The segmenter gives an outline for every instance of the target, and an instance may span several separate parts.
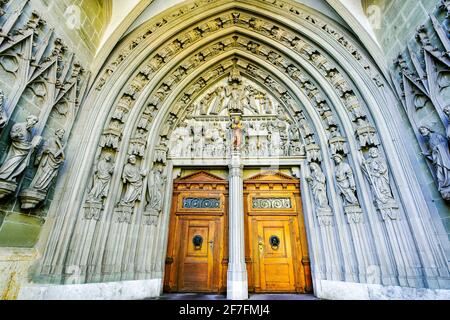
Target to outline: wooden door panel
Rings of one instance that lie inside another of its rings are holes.
[[[214,253],[209,247],[209,242],[214,240],[215,226],[214,222],[197,220],[185,220],[182,224],[184,238],[181,239],[182,245],[181,243],[182,248],[180,260],[179,283],[179,291],[189,291],[193,290],[206,291],[212,290],[211,286],[213,269]],[[195,236],[200,236],[203,240],[201,247],[195,247],[193,240]]]
[[[199,220],[183,218],[182,228],[183,228],[181,243],[181,248],[179,261],[178,287],[181,292],[211,292],[217,290],[216,277],[215,269],[219,260],[218,253],[219,251],[215,249],[217,222],[213,220]],[[203,240],[201,246],[194,246],[193,240],[195,236],[200,236]]]
[[[294,269],[292,255],[292,250],[290,238],[289,225],[289,221],[269,220],[258,221],[258,243],[260,279],[260,286],[262,291],[273,292],[295,292],[295,286]],[[271,244],[271,238],[276,236],[279,240],[279,245],[274,248]]]

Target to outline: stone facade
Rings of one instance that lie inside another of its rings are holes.
[[[87,289],[94,300],[100,290],[110,290],[106,298],[136,298],[159,294],[163,279],[172,195],[173,180],[195,168],[210,169],[229,179],[230,195],[230,257],[228,273],[228,298],[247,298],[247,275],[245,267],[243,228],[243,179],[256,169],[282,171],[302,181],[302,202],[311,256],[312,277],[317,296],[332,299],[339,288],[349,288],[348,297],[382,299],[394,291],[397,298],[448,297],[450,244],[445,230],[448,216],[448,123],[445,108],[446,91],[432,93],[434,76],[443,91],[448,87],[448,58],[445,51],[430,45],[423,30],[417,36],[429,62],[440,67],[438,74],[431,72],[425,81],[419,63],[412,62],[418,74],[412,74],[399,56],[393,70],[394,87],[354,35],[334,21],[307,6],[280,0],[192,0],[182,3],[146,21],[124,37],[105,62],[100,73],[89,82],[89,65],[84,65],[104,27],[99,18],[86,19],[82,29],[93,38],[67,33],[69,40],[84,38],[73,50],[53,35],[38,14],[25,4],[18,15],[1,15],[12,46],[0,46],[7,54],[0,61],[0,83],[3,94],[0,149],[0,247],[39,248],[41,256],[34,263],[20,293],[16,289],[25,278],[5,280],[5,298],[46,299],[64,295],[77,298]],[[411,102],[422,102],[426,121],[437,115],[442,121],[441,131],[414,125],[409,119]],[[16,258],[25,262],[11,268],[23,270],[32,258]],[[260,206],[290,206],[276,199]],[[66,6],[53,5],[48,10],[62,14]],[[31,56],[23,63],[17,57],[21,50]],[[439,7],[438,25],[442,26],[446,18],[441,12]],[[419,93],[409,98],[408,84]],[[12,259],[22,256],[9,248]],[[256,14],[247,8],[258,3]],[[36,51],[25,51],[35,43]]]

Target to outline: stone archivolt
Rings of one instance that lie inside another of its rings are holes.
[[[107,154],[114,160],[115,170],[106,170],[108,166],[104,163],[102,182],[97,174],[93,176],[94,186],[108,183],[111,174],[111,188],[106,188],[94,199],[92,186],[86,189],[85,208],[97,214],[81,215],[71,227],[76,236],[70,241],[57,244],[62,234],[55,228],[40,270],[40,276],[54,277],[52,262],[58,251],[69,252],[63,265],[82,265],[82,282],[128,280],[159,275],[163,266],[162,252],[150,244],[163,238],[168,202],[164,195],[172,173],[170,158],[202,158],[205,151],[209,157],[226,156],[229,116],[222,105],[230,105],[232,83],[242,82],[247,90],[244,117],[250,154],[259,153],[266,137],[256,127],[268,122],[278,124],[280,142],[285,136],[293,148],[279,155],[297,159],[302,166],[302,178],[307,181],[308,217],[312,222],[311,238],[315,247],[323,249],[315,255],[318,279],[361,282],[369,282],[366,272],[373,264],[380,268],[381,277],[374,283],[419,287],[440,287],[439,279],[448,277],[448,271],[431,266],[444,264],[441,256],[430,253],[423,263],[417,246],[433,253],[433,243],[414,243],[413,231],[406,222],[404,201],[399,201],[397,186],[392,182],[377,129],[365,103],[357,97],[362,96],[369,100],[367,89],[356,83],[344,70],[340,55],[335,57],[285,25],[241,10],[235,9],[210,17],[181,31],[156,50],[147,50],[148,59],[138,67],[111,108],[99,144],[95,157],[105,162]],[[379,76],[348,38],[330,25],[292,5],[276,0],[277,7],[321,29],[329,41],[337,41],[358,64],[358,71],[371,81],[371,90],[387,90],[380,81],[374,82],[373,78]],[[136,50],[164,31],[156,29],[177,21],[182,11],[149,31],[137,40],[128,40],[127,48],[105,71],[97,83],[98,91],[91,100],[98,103],[113,86],[116,72],[139,54]],[[194,14],[199,5],[193,2],[189,14]],[[376,240],[368,235],[388,234]],[[343,214],[347,215],[348,228],[343,223]],[[262,97],[258,103],[252,102],[258,96]],[[62,226],[67,216],[59,218]],[[381,212],[378,220],[374,210]],[[251,138],[257,137],[256,146]],[[97,204],[93,210],[89,203]],[[236,82],[237,74],[243,77]],[[146,169],[151,168],[150,178]]]

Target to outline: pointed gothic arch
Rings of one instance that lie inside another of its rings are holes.
[[[80,283],[162,278],[172,183],[174,165],[168,157],[168,137],[189,111],[190,104],[203,94],[206,89],[221,79],[226,79],[234,66],[232,60],[237,58],[237,68],[243,76],[257,83],[283,106],[293,122],[301,126],[293,116],[302,110],[313,131],[303,136],[304,147],[314,145],[313,154],[290,157],[299,170],[298,178],[307,181],[303,199],[313,262],[313,279],[320,295],[332,281],[436,289],[444,287],[448,280],[447,263],[430,221],[430,214],[403,146],[397,142],[399,135],[396,117],[391,117],[390,106],[399,104],[390,85],[370,57],[351,34],[326,17],[304,6],[281,1],[274,7],[272,1],[195,1],[191,0],[143,24],[125,38],[107,61],[89,93],[74,132],[84,138],[69,155],[72,164],[58,202],[53,204],[51,210],[55,218],[43,258],[36,274],[36,279],[67,284],[71,266],[80,266]],[[337,154],[348,164],[354,174],[360,210],[347,211],[336,182],[336,166],[331,158]],[[390,172],[382,186],[366,177],[364,171],[372,148],[378,149]],[[321,170],[326,181],[327,211],[314,201],[310,168],[311,163]],[[96,172],[106,169],[103,176],[109,192],[93,194]],[[330,128],[335,128],[348,150],[332,148],[330,144]],[[123,171],[129,170],[133,179],[143,176],[131,197],[128,193],[130,183]],[[149,198],[147,185],[151,182],[164,187],[159,190],[159,199]],[[138,164],[129,162],[131,144],[136,140],[144,151],[133,156]],[[387,197],[395,203],[381,202],[378,187],[393,193]],[[205,75],[221,67],[219,75],[205,79]],[[192,88],[200,78],[204,82],[199,91]],[[267,77],[271,78],[276,89],[266,84]],[[136,137],[137,129],[142,129],[144,135]],[[153,200],[159,205],[147,209]],[[216,44],[222,44],[225,48],[215,49]]]

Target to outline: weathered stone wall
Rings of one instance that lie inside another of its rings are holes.
[[[387,57],[390,62],[398,53],[404,49],[409,40],[413,37],[417,26],[425,22],[428,18],[428,14],[435,9],[438,0],[362,0],[363,7],[369,18],[373,27],[378,40]]]
[[[60,0],[56,1],[46,0],[40,0],[38,1],[33,1],[32,5],[44,16],[51,25],[57,26],[58,32],[67,42],[69,47],[87,62],[91,62],[101,42],[102,36],[108,25],[109,20],[111,16],[111,0]]]

